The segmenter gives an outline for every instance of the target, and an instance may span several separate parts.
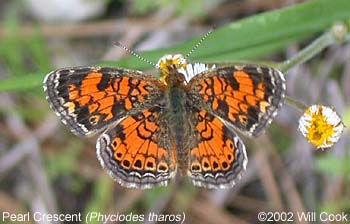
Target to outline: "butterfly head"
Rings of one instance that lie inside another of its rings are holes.
[[[170,78],[169,76],[179,69],[183,68],[184,69],[185,69],[187,65],[187,61],[185,57],[183,55],[179,54],[168,54],[160,58],[157,64],[157,68],[159,69],[160,73],[160,80],[163,84],[167,85],[169,83],[166,81]]]

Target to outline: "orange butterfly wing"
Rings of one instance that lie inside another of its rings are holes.
[[[72,68],[66,68],[57,70],[50,73],[45,77],[43,86],[48,101],[51,107],[61,119],[63,123],[67,125],[73,133],[81,136],[93,134],[101,131],[105,129],[110,125],[128,115],[136,113],[140,111],[144,108],[150,107],[156,104],[157,99],[162,98],[162,85],[156,78],[149,76],[137,71],[122,69],[102,67],[74,67]]]
[[[146,109],[134,115],[129,116],[122,120],[116,127],[112,128],[100,136],[97,142],[97,155],[102,165],[109,173],[112,177],[122,185],[126,187],[139,188],[150,188],[154,186],[165,186],[175,176],[176,166],[176,159],[175,148],[171,144],[168,137],[169,132],[167,120],[162,117],[163,115],[160,108],[155,108],[151,109]]]

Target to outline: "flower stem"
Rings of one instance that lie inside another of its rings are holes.
[[[285,99],[285,103],[296,108],[301,112],[304,112],[307,108],[307,106],[303,103],[296,100],[288,96],[286,96]]]

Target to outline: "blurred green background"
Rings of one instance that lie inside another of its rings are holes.
[[[100,166],[95,153],[95,138],[77,138],[62,124],[45,101],[41,83],[44,76],[53,69],[70,66],[101,65],[147,70],[148,74],[158,75],[150,66],[112,44],[117,40],[155,63],[165,53],[187,53],[206,32],[215,26],[215,30],[189,58],[193,61],[213,62],[256,61],[279,62],[290,58],[337,22],[342,21],[350,25],[350,0],[316,0],[312,1],[284,0],[215,0],[174,1],[166,0],[141,1],[113,0],[68,0],[62,1],[40,0],[0,1],[0,212],[20,213],[35,212],[58,214],[80,214],[84,217],[91,212],[100,212],[104,214],[142,214],[146,216],[151,212],[158,214],[185,214],[185,223],[259,223],[257,216],[260,211],[285,211],[294,213],[311,211],[336,213],[345,212],[350,213],[349,156],[350,141],[348,128],[341,139],[332,149],[317,152],[297,130],[299,112],[286,104],[265,134],[257,139],[242,137],[245,141],[249,160],[247,171],[242,179],[233,189],[217,190],[207,190],[193,187],[186,178],[179,178],[167,187],[148,190],[125,189],[111,179]],[[306,63],[292,69],[286,74],[288,95],[308,105],[316,103],[332,106],[346,119],[344,124],[349,124],[350,80],[350,46],[348,42],[331,46]],[[157,223],[146,219],[148,223]],[[298,223],[295,215],[293,220]]]

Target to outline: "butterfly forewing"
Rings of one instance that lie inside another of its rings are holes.
[[[199,109],[206,108],[212,114],[220,117],[232,128],[236,128],[248,135],[258,136],[262,133],[280,108],[285,94],[285,81],[282,73],[275,69],[269,67],[256,65],[237,66],[221,67],[202,72],[194,77],[188,84],[188,89],[189,101],[195,104]]]
[[[163,98],[161,89],[162,85],[159,81],[151,76],[146,76],[142,72],[123,69],[100,67],[74,67],[72,68],[60,69],[52,72],[47,75],[44,81],[44,90],[48,101],[51,107],[61,119],[63,123],[67,125],[73,133],[83,136],[99,132],[105,129],[110,125],[126,116],[140,111],[144,108],[151,107],[156,104],[156,101]]]

